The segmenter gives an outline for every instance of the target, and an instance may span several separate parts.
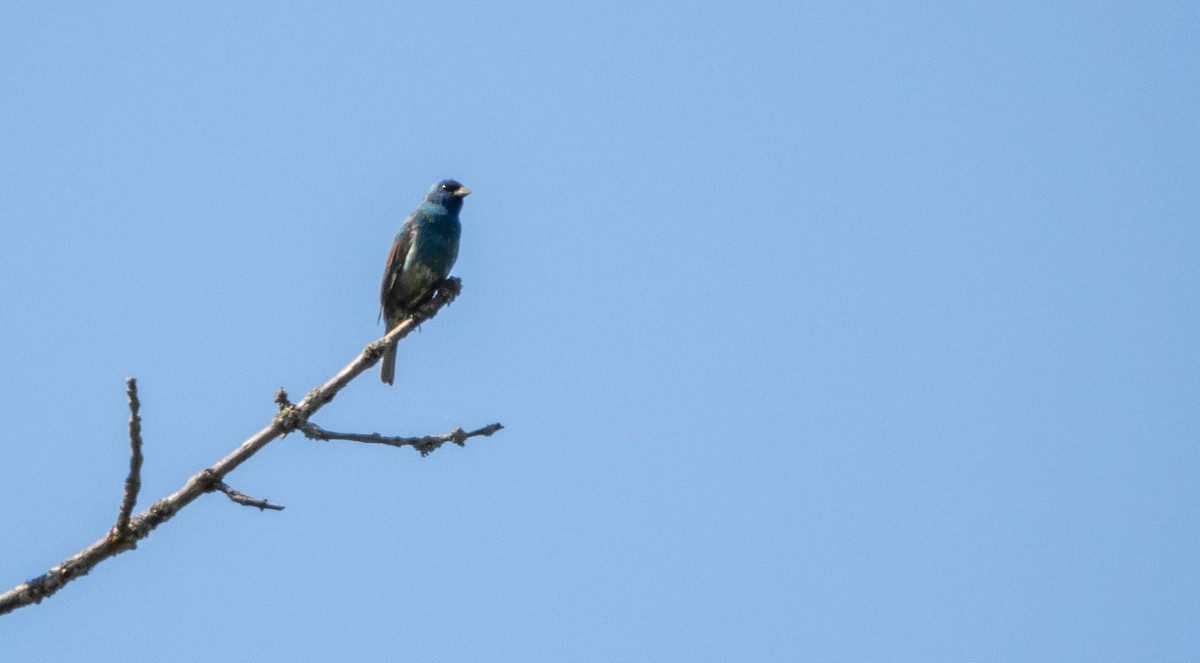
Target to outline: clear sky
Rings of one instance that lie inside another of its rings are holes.
[[[287,506],[266,514],[208,495],[140,544],[44,602],[0,619],[4,660],[842,661],[1196,661],[1200,656],[1200,15],[1193,3],[961,2],[391,3],[5,3],[0,10],[0,352],[0,591],[38,574],[103,535],[115,518],[128,460],[123,379],[140,378],[147,454],[140,511],[270,421],[276,388],[302,397],[378,337],[378,282],[393,234],[433,181],[454,176],[473,190],[462,213],[461,298],[401,346],[395,388],[364,375],[314,419],[329,429],[419,436],[503,422],[500,435],[422,458],[412,451],[285,438],[227,477],[234,488]]]

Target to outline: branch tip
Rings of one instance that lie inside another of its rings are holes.
[[[144,459],[142,451],[143,442],[141,433],[140,402],[138,395],[136,378],[130,377],[125,381],[130,412],[129,428],[130,452],[130,470],[125,482],[125,488],[117,519],[112,532],[115,537],[122,537],[128,532],[131,515],[141,486],[140,474]]]
[[[459,427],[446,434],[415,437],[383,436],[377,433],[367,434],[339,433],[326,430],[310,422],[306,421],[296,425],[308,438],[321,441],[339,440],[374,444],[380,444],[397,447],[411,446],[423,456],[427,456],[446,442],[451,442],[459,446],[465,446],[465,441],[473,437],[487,437],[504,428],[500,423],[494,423],[474,431],[468,432]]]
[[[267,499],[259,499],[253,498],[232,488],[222,481],[216,480],[209,489],[211,491],[218,491],[224,493],[234,502],[244,506],[253,507],[263,510],[273,510],[282,511],[285,507],[281,505],[271,504]]]

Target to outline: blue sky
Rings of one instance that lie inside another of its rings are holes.
[[[123,378],[141,381],[146,454],[142,509],[269,422],[276,388],[303,396],[376,338],[378,281],[393,233],[433,181],[454,176],[474,191],[463,211],[462,298],[401,346],[395,388],[364,375],[314,419],[327,429],[417,436],[504,422],[500,435],[422,458],[410,450],[279,440],[227,478],[232,487],[288,506],[265,514],[208,495],[142,543],[40,605],[0,618],[0,641],[13,660],[887,660],[1194,660],[1200,656],[1200,123],[1200,14],[1185,3],[606,3],[204,3],[7,3],[0,11],[0,299],[5,441],[0,446],[0,581],[7,590],[99,538],[114,521],[127,464]]]

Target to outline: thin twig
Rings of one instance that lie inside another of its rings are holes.
[[[267,499],[259,499],[253,498],[232,488],[222,481],[214,481],[211,489],[225,494],[233,501],[244,506],[255,507],[261,510],[267,510],[267,509],[280,511],[284,510],[285,506],[272,504]]]
[[[328,431],[310,422],[305,422],[297,427],[309,438],[323,441],[340,440],[387,445],[397,447],[412,446],[425,456],[432,452],[448,441],[463,447],[466,440],[473,437],[485,437],[490,436],[504,427],[498,422],[470,432],[457,428],[445,435],[413,437],[383,436],[377,433],[369,434],[339,433]]]
[[[112,532],[112,536],[123,536],[127,533],[131,516],[141,485],[141,470],[143,462],[140,410],[140,403],[137,391],[137,383],[135,378],[129,377],[126,382],[130,412],[129,429],[129,435],[131,451],[130,462],[130,470],[126,480],[124,493],[117,520]]]
[[[448,279],[438,287],[437,293],[410,318],[393,329],[384,337],[368,345],[353,361],[327,382],[308,393],[299,403],[283,405],[270,424],[246,440],[236,449],[210,467],[191,476],[179,490],[153,504],[144,512],[130,518],[127,527],[102,538],[41,575],[0,594],[0,616],[23,606],[39,603],[73,580],[86,574],[100,562],[131,549],[154,530],[211,489],[227,475],[271,442],[296,429],[335,397],[341,389],[380,360],[384,348],[399,341],[453,300],[460,293],[461,283],[456,279]]]

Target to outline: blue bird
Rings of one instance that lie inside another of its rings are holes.
[[[389,332],[403,322],[431,295],[439,283],[447,277],[457,258],[461,229],[459,213],[470,190],[451,178],[435,184],[429,191],[420,205],[404,222],[393,243],[384,271],[381,290],[381,315]],[[393,385],[396,347],[392,346],[384,354],[381,365],[381,379],[385,384]]]

